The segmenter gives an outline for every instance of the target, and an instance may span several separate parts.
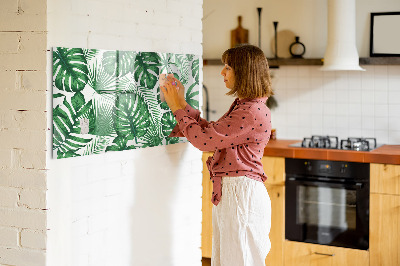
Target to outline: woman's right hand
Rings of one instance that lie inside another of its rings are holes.
[[[179,101],[181,106],[184,108],[186,107],[187,103],[185,99],[185,89],[183,85],[179,80],[174,77],[170,77],[169,75],[168,80],[169,78],[171,82],[176,82],[177,85],[179,89],[178,92]]]

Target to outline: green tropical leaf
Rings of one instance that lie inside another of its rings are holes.
[[[114,112],[117,95],[113,94],[98,94],[93,96],[93,111],[94,127],[92,133],[99,136],[114,136],[116,135],[114,123]]]
[[[92,137],[89,137],[81,135],[80,120],[86,116],[87,116],[91,109],[92,105],[92,100],[86,103],[82,93],[78,92],[71,98],[70,102],[65,98],[62,104],[55,107],[53,111],[53,149],[57,151],[57,157],[61,156],[63,158],[66,156],[72,157],[79,150],[91,141]]]
[[[134,66],[134,76],[135,80],[140,86],[150,88],[148,89],[153,89],[155,85],[158,81],[160,70],[159,71],[160,62],[160,58],[158,54],[153,52],[141,52],[136,56],[136,60]]]
[[[81,156],[74,151],[66,151],[68,152],[63,153],[65,152],[58,152],[57,155],[57,159],[67,158]]]
[[[119,93],[136,93],[137,91],[137,85],[135,80],[134,79],[132,74],[128,74],[118,79],[118,83],[116,88],[116,92]]]
[[[106,148],[106,152],[109,151],[118,151],[127,150],[128,148],[127,144],[128,140],[126,136],[117,136],[113,141],[111,145],[110,145]]]
[[[171,54],[169,53],[160,53],[160,73],[172,73],[173,71],[171,65],[172,65],[171,58]]]
[[[87,61],[84,54],[82,49],[78,48],[67,48],[57,47],[53,52],[53,78],[55,79],[54,84],[59,90],[71,92],[78,92],[84,89],[84,88],[87,83],[88,79],[87,75],[88,75]]]
[[[196,56],[192,54],[188,54],[187,57],[189,61],[193,61],[195,57]]]
[[[181,138],[175,137],[168,137],[166,138],[166,142],[167,146],[169,144],[174,144],[182,142],[183,141],[179,139]]]
[[[117,51],[108,51],[103,54],[103,62],[104,70],[110,75],[120,77],[125,75],[128,73],[132,73],[134,69],[135,60],[137,53],[133,51],[121,51],[115,50]]]
[[[167,103],[166,102],[162,102],[160,105],[161,109],[166,110],[170,110],[170,109]]]
[[[177,123],[176,120],[171,111],[167,112],[165,112],[162,117],[161,124],[162,122],[162,132],[165,137],[168,137]]]
[[[83,48],[83,53],[87,61],[88,62],[97,55],[99,51],[96,49],[87,49]]]
[[[121,78],[117,88],[118,93],[127,93],[127,92],[136,94],[140,96],[140,97],[148,107],[151,118],[157,129],[158,135],[161,135],[161,130],[160,126],[157,127],[156,125],[160,125],[161,118],[162,114],[161,112],[159,96],[158,97],[154,92],[154,90],[150,90],[149,88],[141,86],[137,86],[135,80],[129,75],[124,76],[126,77]]]
[[[191,74],[189,61],[187,56],[183,54],[176,54],[174,57],[174,63],[176,66],[179,72],[179,77],[177,77],[181,82],[184,85],[188,84],[189,79]]]
[[[168,137],[177,123],[176,120],[171,111],[164,113],[164,114],[162,118],[162,129],[163,135],[164,135],[166,140],[166,144],[175,144],[180,142],[180,139],[177,137]]]
[[[199,108],[199,101],[194,98],[198,95],[199,95],[199,91],[198,90],[196,91],[193,90],[196,86],[198,84],[194,83],[193,83],[186,92],[185,99],[186,97],[186,102],[191,106],[197,109]]]
[[[112,137],[104,136],[96,136],[84,147],[82,155],[98,154],[103,153],[106,151],[107,146],[109,146],[111,141],[113,138]]]
[[[162,142],[163,138],[158,133],[156,129],[155,131],[156,126],[153,124],[143,137],[142,139],[144,142],[141,148],[158,146],[162,144]]]
[[[199,59],[197,59],[192,62],[192,76],[195,80],[196,84],[199,85]]]
[[[101,64],[96,60],[95,59],[93,63],[88,65],[88,82],[89,86],[93,88],[96,92],[100,94],[105,93],[110,93],[115,92],[117,83],[117,79],[115,75],[110,75]]]
[[[135,143],[138,143],[138,139],[143,137],[149,129],[151,125],[151,116],[147,106],[144,102],[142,97],[133,93],[127,93],[118,95],[116,103],[115,113],[114,118],[115,129],[118,136],[123,136],[127,138],[135,141]]]
[[[55,93],[57,94],[53,94],[53,99],[62,97],[66,96],[60,93]]]

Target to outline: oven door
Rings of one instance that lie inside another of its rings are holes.
[[[367,250],[369,245],[369,187],[368,183],[354,183],[323,181],[317,179],[312,181],[308,178],[290,177],[286,177],[286,202],[285,213],[286,217],[285,230],[286,239],[296,241],[360,249]]]

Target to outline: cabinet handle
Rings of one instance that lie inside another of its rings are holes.
[[[335,256],[335,254],[330,254],[324,253],[314,252],[314,254],[318,255],[331,256]]]

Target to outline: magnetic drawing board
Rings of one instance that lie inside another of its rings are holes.
[[[163,73],[172,73],[184,84],[186,101],[193,107],[198,109],[199,103],[199,57],[191,54],[181,54],[91,49],[57,47],[53,49],[53,158],[63,158],[142,148],[185,142],[184,138],[167,138],[176,124],[175,118],[165,102],[160,101],[159,75]]]

